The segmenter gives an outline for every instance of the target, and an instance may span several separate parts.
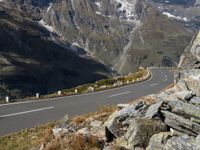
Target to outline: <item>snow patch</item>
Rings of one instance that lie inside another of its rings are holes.
[[[47,9],[46,16],[47,14],[50,10],[52,6],[52,3],[49,3],[49,7]]]
[[[73,16],[73,20],[75,25],[77,29],[81,31],[81,29],[78,24],[76,20],[76,12],[75,15]],[[75,1],[73,0],[71,0],[72,8],[75,13],[76,11],[75,6]]]
[[[121,5],[119,8],[120,11],[125,13],[126,17],[130,19],[130,18],[134,18],[135,16],[135,10],[134,9],[136,1],[134,0],[130,1],[132,0],[115,0],[117,3]]]
[[[185,17],[176,16],[172,14],[171,14],[168,12],[164,12],[161,14],[168,16],[170,18],[174,18],[174,19],[183,21],[187,22],[189,20]]]
[[[44,22],[44,18],[46,17],[52,6],[52,3],[49,3],[49,7],[48,7],[45,15],[43,19],[41,19],[38,23],[41,25],[49,31],[51,32],[55,32],[55,29],[51,26]]]
[[[81,47],[78,43],[74,42],[75,43],[72,43],[71,47],[76,46],[77,47]]]
[[[72,46],[70,46],[72,51],[77,52],[78,52],[78,48],[82,48],[81,47],[78,43],[75,42],[70,45]]]
[[[39,23],[41,25],[49,31],[51,32],[55,32],[55,30],[52,26],[48,25],[42,20],[40,20]]]
[[[101,7],[101,3],[99,2],[95,2],[96,5],[100,8]]]
[[[105,15],[98,11],[96,11],[96,14],[100,15],[104,17],[107,17]]]

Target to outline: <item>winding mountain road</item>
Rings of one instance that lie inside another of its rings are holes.
[[[155,68],[151,69],[152,75],[151,79],[146,81],[126,86],[107,90],[105,91],[91,93],[79,95],[58,98],[43,100],[25,102],[17,103],[10,104],[0,105],[0,136],[5,135],[22,129],[29,128],[62,118],[66,114],[73,116],[80,115],[85,113],[94,112],[99,106],[103,105],[123,103],[127,102],[152,93],[158,92],[173,82],[173,73],[169,69],[163,68]]]

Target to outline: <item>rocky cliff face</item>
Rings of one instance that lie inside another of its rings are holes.
[[[74,44],[86,50],[88,54],[100,60],[114,70],[120,73],[127,73],[134,70],[141,65],[145,66],[154,65],[175,65],[177,62],[179,57],[185,48],[190,42],[192,33],[187,31],[187,29],[179,23],[167,17],[163,17],[161,12],[157,12],[157,7],[152,7],[148,1],[140,1],[136,0],[132,1],[126,0],[118,0],[86,1],[74,0],[72,1],[58,1],[50,6],[45,16],[42,21],[53,28],[55,32],[59,34],[64,40],[67,40]]]
[[[96,57],[109,66],[117,70],[117,65],[123,61],[125,55],[131,44],[130,39],[135,30],[141,26],[141,21],[140,21],[135,8],[138,4],[137,0],[131,1],[126,0],[122,2],[116,0],[110,1],[111,0],[97,1],[87,1],[73,0],[71,1],[58,1],[50,7],[48,12],[43,20],[49,25],[53,27],[58,34],[66,40],[70,41],[72,43],[81,47],[87,51],[89,55]],[[144,9],[142,5],[140,9]]]

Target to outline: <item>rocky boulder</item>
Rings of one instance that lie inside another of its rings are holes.
[[[193,117],[198,118],[200,119],[200,107],[198,106],[197,106],[187,103],[180,101],[170,101],[168,104],[168,105],[171,109],[171,112],[184,116],[185,118],[189,118]]]
[[[171,132],[161,132],[161,133],[153,135],[150,140],[147,148],[145,149],[148,150],[162,150],[167,142],[168,139],[172,137],[172,136]]]
[[[146,112],[145,117],[145,118],[149,118],[149,119],[157,117],[161,117],[160,116],[159,112],[161,107],[163,103],[163,101],[159,101],[161,102],[158,102],[150,106],[149,107]]]
[[[199,144],[200,140],[199,136],[195,139],[196,138],[186,135],[182,135],[184,136],[173,137],[169,139],[163,149],[166,150],[198,150],[200,149],[200,145]]]
[[[124,127],[128,125],[134,118],[139,118],[144,116],[148,107],[147,105],[142,102],[136,105],[131,105],[124,108],[119,111],[117,111],[111,115],[107,121],[104,124],[106,128],[107,134],[108,132],[107,136],[108,134],[109,136],[109,131],[115,138],[117,137],[121,137],[125,132]]]
[[[164,123],[165,121],[165,124],[173,128],[174,129],[175,129],[189,135],[198,136],[196,135],[200,134],[200,126],[199,124],[192,121],[181,116],[175,114],[168,111],[161,111],[165,118]]]
[[[151,137],[151,136],[160,132],[167,131],[167,127],[166,126],[163,122],[159,120],[149,119],[135,119],[130,125],[125,135],[125,139],[127,142],[127,147],[130,148],[134,148],[136,146],[146,147],[148,144],[149,140]]]
[[[187,135],[175,136],[171,136],[171,133],[169,132],[165,132],[167,133],[162,133],[156,134],[151,138],[148,146],[146,150],[199,150],[200,148],[199,142],[200,136],[199,136],[196,138]]]
[[[195,105],[200,105],[200,97],[195,97],[191,99],[190,103],[194,104]]]
[[[186,101],[186,100],[190,100],[193,96],[194,95],[192,91],[185,90],[175,93],[176,97],[181,100]]]
[[[198,73],[199,74],[190,75],[188,78],[187,84],[188,84],[189,89],[195,92],[197,96],[200,96],[200,69]]]

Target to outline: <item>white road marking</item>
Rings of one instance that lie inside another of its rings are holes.
[[[115,94],[108,97],[114,97],[127,94],[131,92],[130,91],[126,91],[126,92]]]
[[[0,118],[2,118],[14,116],[25,114],[30,113],[41,111],[52,109],[55,107],[45,107],[47,108],[42,108],[31,110],[21,112],[9,114],[4,115],[0,116]]]
[[[154,83],[150,85],[152,87],[158,85],[158,83]]]

